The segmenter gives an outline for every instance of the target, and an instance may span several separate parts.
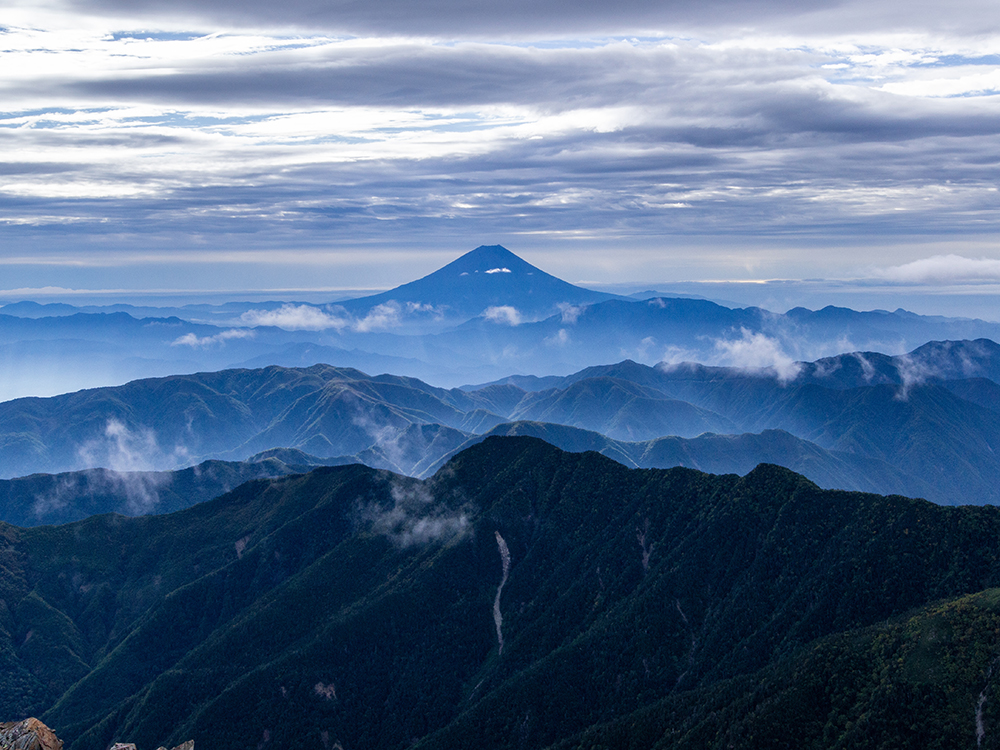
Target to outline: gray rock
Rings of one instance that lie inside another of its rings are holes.
[[[36,718],[29,718],[21,721],[0,723],[0,750],[63,750],[63,743],[46,725]],[[117,742],[111,746],[109,750],[138,750],[134,743]],[[188,740],[170,750],[194,750],[194,740]],[[162,746],[156,750],[168,750]]]
[[[10,722],[0,723],[0,750],[62,750],[63,744],[47,726],[37,719],[32,717],[18,722]]]

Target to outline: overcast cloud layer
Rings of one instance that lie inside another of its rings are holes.
[[[284,2],[127,2],[104,1],[3,8],[0,132],[0,269],[7,288],[48,286],[233,288],[396,284],[478,245],[497,241],[569,279],[867,278],[894,284],[979,284],[1000,282],[998,163],[1000,159],[1000,12],[995,4],[812,3],[808,13],[787,2],[626,3]]]

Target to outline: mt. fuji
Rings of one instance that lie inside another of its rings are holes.
[[[560,306],[590,304],[612,299],[616,296],[576,286],[549,274],[530,264],[500,245],[482,245],[427,276],[379,294],[337,303],[352,313],[367,310],[381,304],[395,302],[412,308],[414,312],[432,309],[445,317],[464,320],[481,315],[490,308],[511,307],[527,319],[541,319],[559,312]]]

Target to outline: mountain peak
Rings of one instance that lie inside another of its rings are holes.
[[[525,261],[521,258],[501,245],[482,245],[466,253],[451,263],[440,269],[437,273],[449,272],[461,274],[481,273],[486,274],[511,274],[522,273],[531,274],[536,273],[548,275]]]
[[[572,285],[535,267],[501,245],[481,245],[427,276],[380,294],[340,303],[350,311],[393,301],[447,311],[449,316],[469,318],[480,315],[490,307],[508,306],[530,318],[545,317],[558,312],[561,305],[589,304],[610,299],[614,296]]]

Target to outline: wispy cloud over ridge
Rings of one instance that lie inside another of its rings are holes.
[[[483,317],[490,322],[505,324],[511,326],[516,326],[520,325],[522,321],[522,317],[520,313],[515,307],[507,305],[501,306],[494,306],[486,308],[483,313]]]
[[[147,428],[130,428],[120,420],[112,418],[107,420],[102,434],[89,440],[78,448],[78,457],[85,467],[102,467],[108,470],[101,475],[102,480],[116,491],[125,495],[130,512],[141,514],[154,511],[159,502],[159,492],[163,485],[171,481],[171,474],[155,472],[164,465],[179,465],[186,461],[188,455],[185,446],[177,445],[170,453],[161,449],[154,431]],[[40,515],[60,506],[61,498],[56,495],[36,498],[35,511]]]
[[[343,308],[335,305],[323,306],[284,304],[278,309],[251,309],[241,314],[240,321],[248,326],[271,326],[291,331],[300,331],[349,330],[364,333],[397,327],[401,323],[405,308],[393,300],[373,307],[362,317],[354,317]],[[411,304],[405,309],[406,313],[428,312],[432,310],[431,306]],[[189,342],[177,340],[180,344]]]
[[[248,326],[272,326],[288,330],[312,330],[343,329],[350,324],[349,316],[330,313],[314,306],[285,304],[275,310],[254,309],[241,313],[240,320]]]
[[[750,331],[744,328],[737,337],[719,339],[714,343],[718,354],[718,363],[739,368],[772,370],[779,382],[788,382],[794,380],[800,373],[802,365],[785,352],[781,342],[762,333]]]
[[[172,346],[189,346],[193,348],[203,348],[223,344],[227,341],[237,339],[245,339],[252,338],[256,335],[252,330],[242,329],[228,329],[211,336],[198,337],[196,333],[188,333],[179,337],[172,342]]]
[[[433,486],[398,480],[392,482],[389,488],[393,503],[392,508],[382,508],[369,504],[358,508],[360,518],[371,525],[372,531],[390,538],[395,545],[403,548],[449,540],[470,533],[472,529],[468,509],[451,507],[435,498]]]

